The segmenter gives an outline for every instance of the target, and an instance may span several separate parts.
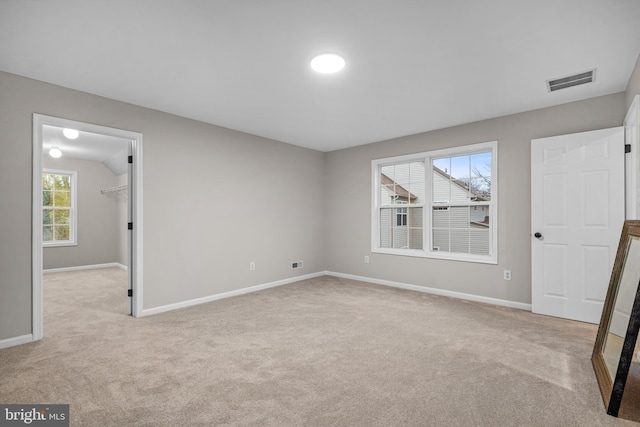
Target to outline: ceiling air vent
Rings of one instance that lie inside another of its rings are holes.
[[[589,71],[570,76],[560,78],[551,80],[547,80],[547,85],[549,92],[553,92],[558,90],[580,85],[588,83],[595,81],[595,69]]]

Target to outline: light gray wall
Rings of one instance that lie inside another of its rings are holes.
[[[117,262],[118,252],[118,244],[117,202],[101,194],[100,190],[115,186],[118,178],[101,162],[65,158],[54,159],[47,155],[43,155],[43,168],[77,171],[77,246],[44,247],[43,251],[43,269],[49,269],[90,265]]]
[[[626,106],[625,111],[627,111],[633,101],[633,99],[636,95],[640,94],[640,55],[639,55],[627,86],[625,93],[625,104]]]
[[[0,193],[7,202],[0,204],[0,217],[7,226],[0,227],[0,340],[23,335],[31,332],[31,215],[32,113],[38,113],[139,132],[144,134],[144,308],[151,308],[304,274],[328,270],[452,290],[526,303],[530,302],[530,139],[621,125],[624,116],[625,93],[529,112],[325,154],[12,75],[0,72],[0,146],[4,147],[0,162]],[[370,254],[371,159],[492,140],[499,140],[500,193],[499,262],[498,266],[371,254],[371,264],[365,265],[362,256]],[[501,271],[506,268],[513,270],[513,281],[504,283]],[[304,270],[290,270],[290,261],[305,260]],[[249,272],[248,261],[256,261],[257,271]]]
[[[5,74],[0,73],[0,145],[3,151],[0,157],[0,196],[3,201],[0,205],[0,214],[3,224],[0,228],[0,340],[31,334],[31,240],[32,236],[31,223],[32,165],[31,118],[20,99],[11,98],[14,93],[13,83],[14,79],[7,79]]]
[[[531,303],[530,172],[530,139],[611,127],[620,126],[624,117],[625,93],[616,94],[489,120],[328,153],[326,160],[326,204],[324,208],[326,218],[327,270],[332,271],[483,296],[524,303]],[[499,180],[499,265],[491,265],[399,256],[371,253],[371,160],[387,157],[489,141],[498,140]],[[512,269],[512,281],[503,281],[503,269]],[[363,264],[364,255],[370,255],[370,264]]]
[[[155,307],[324,270],[323,223],[322,219],[324,154],[258,137],[5,73],[0,71],[0,145],[4,148],[0,161],[0,195],[9,202],[0,204],[0,217],[5,225],[0,230],[0,340],[27,334],[31,332],[31,241],[32,113],[38,113],[143,133],[144,165],[144,308]],[[304,270],[291,270],[290,262],[304,259]],[[256,261],[257,270],[249,271],[249,261]]]
[[[144,206],[145,308],[154,307],[324,270],[322,215],[322,176],[324,168],[324,154],[319,152],[166,115],[144,132]],[[305,269],[291,270],[291,261],[304,260]],[[256,262],[256,271],[249,271],[249,261]]]

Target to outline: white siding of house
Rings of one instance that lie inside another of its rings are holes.
[[[454,183],[438,172],[434,171],[433,174],[433,202],[439,202],[456,204],[457,203],[468,203],[470,199],[469,191]]]
[[[397,217],[396,208],[382,208],[380,215],[380,247],[389,248],[398,248],[423,249],[423,207],[407,207],[407,226],[397,226]]]
[[[411,249],[424,249],[423,238],[424,208],[420,207],[415,207],[413,208],[408,208],[408,213],[407,224],[409,228],[408,232],[409,238],[408,247]]]
[[[487,226],[482,228],[458,229],[433,229],[433,244],[434,250],[467,253],[482,255],[489,255],[489,234],[490,232]]]
[[[393,209],[389,208],[384,208],[380,210],[380,247],[387,248],[391,248],[392,246],[393,213]]]
[[[380,204],[384,206],[396,206],[392,208],[381,208],[380,215],[380,247],[387,248],[400,248],[423,249],[423,207],[410,207],[415,204],[425,204],[425,191],[424,187],[425,175],[425,167],[423,162],[412,162],[396,165],[389,165],[381,167],[381,172],[413,196],[409,201],[404,191],[396,191],[396,187],[392,184],[381,186]],[[397,226],[397,208],[407,209],[407,226]],[[397,194],[404,196],[399,199],[402,203],[394,203],[394,196]]]
[[[489,206],[451,206],[445,209],[434,208],[432,215],[433,237],[433,250],[467,253],[485,255],[489,255],[490,228],[486,226],[472,223],[482,223],[489,214]],[[433,175],[434,186],[433,191],[433,201],[437,203],[466,204],[472,200],[470,192],[434,170]]]
[[[451,187],[449,181],[445,179],[445,177],[434,171],[433,174],[433,202],[439,202],[448,203],[451,199]]]
[[[479,254],[489,254],[489,227],[470,223],[475,222],[482,223],[489,214],[488,206],[452,206],[445,209],[434,208],[432,212],[433,247],[441,251],[446,251]],[[398,226],[396,208],[382,208],[380,212],[380,248],[400,248],[423,249],[423,231],[422,227],[424,213],[422,207],[411,207],[404,204],[394,204],[395,186],[391,184],[381,186],[381,205],[407,207],[407,226]],[[411,204],[424,204],[424,164],[415,162],[410,164],[383,166],[381,172],[418,198],[411,199]],[[433,171],[433,199],[434,203],[468,204],[471,200],[470,192],[448,179],[440,173]],[[409,202],[404,198],[403,203]]]
[[[489,255],[490,253],[489,243],[490,239],[490,231],[488,227],[484,228],[472,228],[469,230],[470,242],[470,253],[475,254],[485,255]]]
[[[393,201],[394,192],[394,188],[392,184],[391,186],[381,186],[380,189],[381,194],[380,195],[380,204],[383,205],[391,205]]]

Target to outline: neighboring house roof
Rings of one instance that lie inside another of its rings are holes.
[[[381,173],[381,182],[383,186],[395,185],[395,193],[401,197],[410,200],[414,200],[418,198],[418,197],[397,183],[392,179],[387,176],[383,173]]]
[[[488,197],[472,188],[469,188],[468,183],[457,179],[433,165],[433,171],[437,173],[453,184],[465,191],[469,191],[472,195],[471,200],[476,201],[486,201],[490,200],[490,196]],[[418,197],[393,180],[383,173],[381,173],[381,183],[385,186],[395,185],[395,193],[401,197],[410,200],[416,200]]]
[[[457,179],[433,165],[433,170],[440,175],[462,189],[466,191],[470,191],[472,195],[471,199],[475,201],[487,201],[491,199],[473,189],[469,187],[468,183]]]

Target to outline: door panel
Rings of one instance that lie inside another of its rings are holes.
[[[567,245],[552,244],[544,245],[544,264],[546,267],[544,271],[544,292],[546,296],[566,299],[567,295],[566,289],[567,281],[566,275],[567,255]]]
[[[615,128],[532,140],[532,312],[594,323],[599,321],[624,218],[624,128]],[[537,239],[534,233],[541,233]]]
[[[582,282],[584,285],[584,299],[594,302],[603,302],[605,298],[607,287],[602,286],[603,282],[608,284],[611,272],[609,263],[610,257],[610,248],[606,246],[585,246],[582,247],[582,258],[581,263],[583,267],[582,274]]]
[[[566,174],[551,174],[544,177],[544,187],[543,202],[544,206],[552,206],[552,209],[544,209],[544,225],[548,227],[563,227],[567,225],[566,205],[567,199],[567,178]]]

